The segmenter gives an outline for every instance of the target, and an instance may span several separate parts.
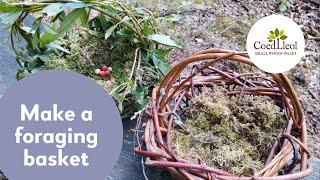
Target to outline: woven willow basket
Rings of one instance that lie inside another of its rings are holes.
[[[181,61],[173,67],[163,80],[161,84],[153,90],[151,102],[152,107],[148,113],[151,117],[144,125],[144,134],[142,138],[142,142],[135,150],[135,154],[146,157],[145,165],[167,168],[173,175],[179,179],[239,179],[243,180],[256,179],[287,179],[299,179],[309,175],[312,171],[312,166],[307,162],[310,155],[307,145],[307,136],[306,123],[303,117],[301,105],[292,85],[285,74],[276,74],[264,75],[253,73],[248,73],[238,74],[232,71],[221,70],[212,66],[215,63],[222,62],[219,60],[228,60],[248,64],[246,65],[254,66],[245,52],[235,52],[227,50],[217,49],[208,49]],[[180,117],[178,108],[188,106],[187,102],[195,96],[195,88],[221,83],[235,86],[228,94],[235,95],[242,93],[254,95],[260,95],[269,96],[281,100],[287,115],[288,121],[286,127],[274,143],[265,164],[265,167],[251,177],[237,176],[231,173],[215,167],[209,167],[202,163],[192,163],[174,154],[171,145],[171,134],[172,130],[175,126],[175,119]],[[202,61],[205,64],[201,66],[194,66],[192,74],[186,77],[181,77],[185,68],[192,64]],[[297,164],[301,167],[295,168]]]

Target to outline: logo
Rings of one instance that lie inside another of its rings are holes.
[[[249,33],[247,39],[247,49],[249,56],[252,61],[256,66],[264,71],[271,73],[282,73],[287,71],[294,67],[300,60],[303,57],[305,45],[303,33],[297,24],[292,20],[284,16],[278,15],[271,15],[260,20],[254,24]]]
[[[270,33],[268,37],[269,42],[272,42],[276,40],[279,42],[279,39],[283,40],[287,39],[287,35],[284,34],[284,30],[279,31],[279,30],[277,27],[274,31],[270,31]]]

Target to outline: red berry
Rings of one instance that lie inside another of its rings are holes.
[[[106,66],[102,66],[101,69],[101,71],[107,71],[108,69],[108,67]]]
[[[107,77],[108,76],[112,73],[109,71],[105,71]]]
[[[108,76],[106,71],[101,71],[100,74],[100,76],[104,77]]]

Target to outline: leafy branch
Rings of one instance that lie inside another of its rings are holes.
[[[22,3],[10,3],[0,0],[0,19],[11,31],[11,41],[12,47],[17,56],[17,60],[21,68],[17,74],[17,79],[21,79],[30,74],[42,70],[45,63],[51,60],[53,55],[61,58],[69,56],[72,52],[67,42],[79,36],[78,31],[82,29],[95,36],[109,43],[117,43],[113,41],[117,41],[124,44],[129,43],[129,45],[135,48],[132,53],[136,55],[132,60],[132,67],[127,79],[120,82],[111,92],[119,103],[119,107],[122,107],[122,102],[126,101],[129,94],[134,94],[134,99],[141,101],[141,97],[135,97],[142,94],[145,96],[147,89],[151,87],[144,82],[141,76],[146,77],[143,73],[145,69],[162,74],[166,74],[170,68],[170,64],[167,60],[167,56],[171,49],[179,46],[168,36],[160,34],[156,19],[149,10],[139,7],[126,5],[114,0],[102,2],[98,0],[49,0],[40,2]],[[17,37],[22,37],[27,44],[27,50],[18,47],[16,40]],[[32,14],[35,18],[31,26],[25,25],[25,19]],[[159,80],[153,79],[154,83]],[[124,38],[127,41],[121,42]],[[123,52],[128,49],[122,49]],[[159,79],[159,76],[154,77]]]

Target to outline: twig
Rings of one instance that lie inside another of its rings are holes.
[[[244,84],[241,89],[238,101],[239,104],[241,100],[242,99],[243,93],[245,86],[245,85],[247,81],[247,76],[245,76],[245,79]]]

